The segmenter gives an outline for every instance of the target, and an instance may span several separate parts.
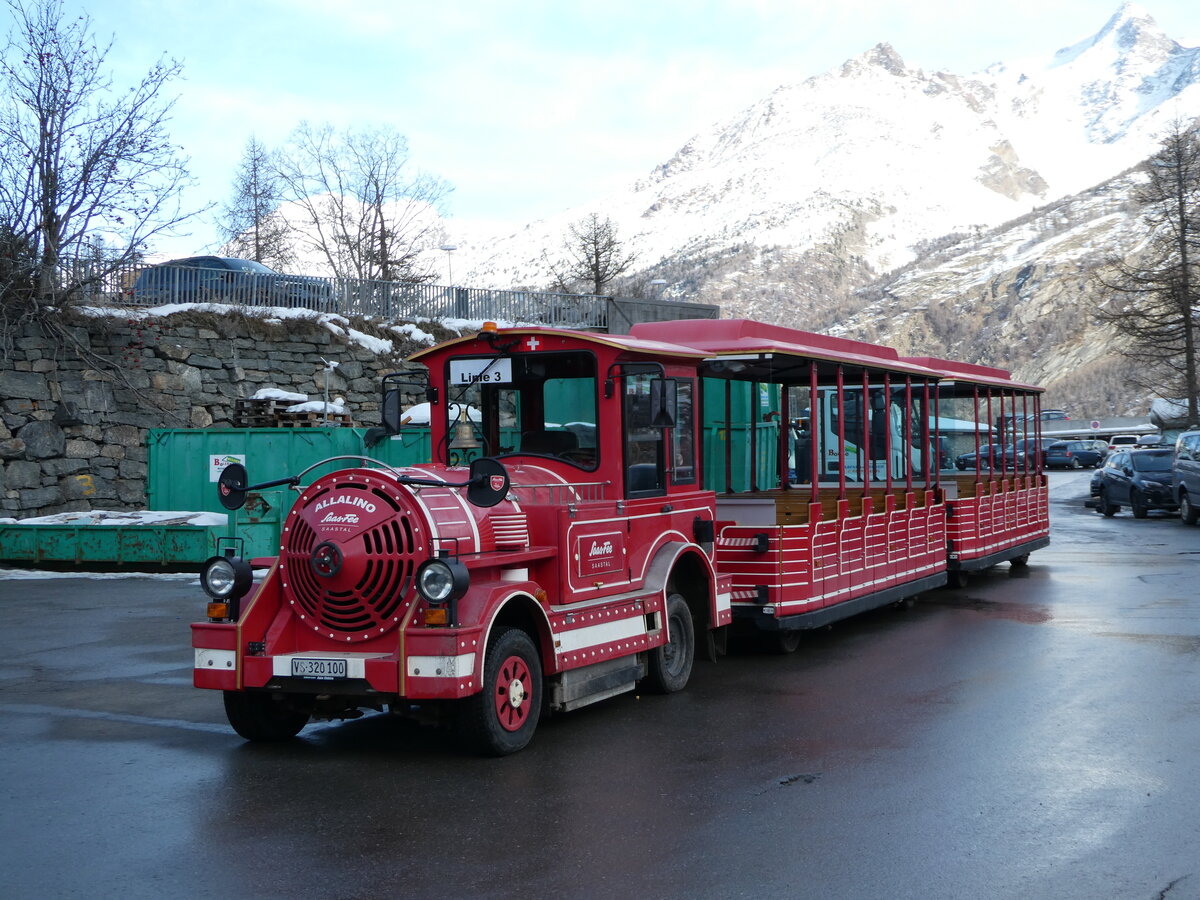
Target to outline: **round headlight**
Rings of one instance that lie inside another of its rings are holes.
[[[456,559],[445,559],[440,558],[428,560],[422,565],[417,574],[417,589],[425,600],[433,604],[443,604],[464,594],[469,584],[469,576],[465,566]]]
[[[201,572],[201,584],[206,593],[215,600],[237,599],[244,595],[251,585],[252,573],[250,565],[239,557],[221,556],[209,559]]]

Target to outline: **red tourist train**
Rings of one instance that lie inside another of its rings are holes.
[[[223,691],[229,722],[247,740],[291,738],[313,718],[355,718],[364,709],[452,717],[483,752],[506,755],[527,745],[543,712],[575,709],[641,686],[669,694],[686,686],[697,650],[715,659],[733,628],[764,632],[784,651],[794,650],[802,631],[916,595],[999,562],[1021,565],[1048,540],[1047,489],[1037,448],[1040,389],[1014,382],[1005,371],[927,358],[902,358],[889,348],[744,320],[693,320],[637,325],[629,337],[531,327],[485,329],[415,354],[429,374],[421,385],[384,378],[384,434],[402,433],[409,401],[427,400],[433,462],[401,468],[363,461],[300,486],[298,475],[251,486],[243,466],[230,466],[221,476],[222,503],[236,510],[253,490],[290,483],[299,495],[285,520],[278,557],[243,561],[233,547],[207,564],[201,579],[211,598],[207,620],[192,625],[196,686]],[[954,443],[974,451],[972,472],[954,469]]]

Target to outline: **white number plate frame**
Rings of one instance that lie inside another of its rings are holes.
[[[330,680],[343,679],[348,677],[347,659],[329,658],[295,657],[291,660],[291,676],[312,680]]]

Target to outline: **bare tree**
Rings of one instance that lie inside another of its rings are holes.
[[[279,170],[287,198],[298,212],[294,235],[298,248],[320,256],[334,276],[386,281],[425,281],[432,276],[420,266],[420,251],[436,245],[442,233],[437,213],[451,188],[438,177],[410,171],[406,139],[391,128],[335,133],[331,125],[314,126],[304,121],[294,130],[288,146],[279,154]]]
[[[1200,423],[1200,377],[1197,370],[1197,341],[1200,336],[1200,125],[1176,121],[1171,125],[1155,155],[1146,164],[1147,181],[1134,196],[1148,228],[1145,245],[1097,275],[1103,301],[1095,313],[1099,321],[1109,324],[1129,340],[1124,353],[1141,362],[1148,374],[1165,376],[1169,383],[1154,385],[1162,396],[1181,395],[1187,398],[1189,422]]]
[[[561,259],[557,263],[546,258],[557,289],[564,292],[574,292],[581,285],[590,288],[592,294],[603,295],[607,285],[630,268],[637,255],[626,250],[617,236],[616,227],[609,217],[602,218],[596,213],[592,213],[580,220],[571,224],[563,241]]]
[[[285,271],[295,263],[288,224],[279,210],[282,200],[282,187],[274,155],[252,135],[247,142],[234,182],[231,198],[222,210],[218,225],[225,244],[222,249],[229,256],[252,259]]]
[[[15,22],[0,60],[0,229],[6,249],[9,282],[4,286],[4,315],[34,312],[42,303],[63,304],[71,301],[82,287],[101,278],[132,260],[149,239],[189,217],[180,212],[180,191],[188,182],[186,165],[167,135],[166,124],[173,100],[163,97],[165,87],[181,73],[180,63],[162,58],[132,87],[116,89],[105,65],[112,43],[97,45],[88,15],[65,16],[61,0],[6,0]],[[103,246],[101,269],[89,268],[85,278],[62,264]]]

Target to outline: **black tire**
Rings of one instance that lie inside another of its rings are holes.
[[[1180,491],[1179,510],[1182,523],[1189,525],[1196,525],[1200,518],[1200,510],[1190,500],[1188,493],[1185,491]]]
[[[776,653],[783,655],[789,655],[795,652],[799,647],[801,640],[801,632],[798,630],[782,630],[773,633],[772,648]]]
[[[672,693],[683,689],[688,682],[694,661],[695,637],[691,613],[683,596],[672,592],[667,598],[666,612],[669,641],[655,648],[648,653],[647,680],[652,690],[658,693]]]
[[[1098,500],[1097,508],[1102,515],[1106,517],[1112,517],[1120,511],[1120,506],[1109,502],[1105,491],[1101,489]]]
[[[503,756],[522,750],[532,739],[541,714],[543,695],[542,665],[534,641],[524,632],[517,628],[496,628],[485,655],[483,674],[483,689],[477,694],[463,701],[462,722],[468,739],[481,753],[492,756]]]
[[[947,571],[948,581],[948,586],[955,589],[962,589],[968,586],[969,580],[969,573],[961,569],[952,569]]]
[[[224,706],[229,723],[238,734],[247,740],[255,742],[278,742],[293,738],[303,729],[310,719],[311,698],[274,692],[224,691]]]
[[[1135,489],[1131,491],[1130,500],[1131,511],[1134,518],[1143,519],[1147,517],[1149,509],[1147,504],[1139,491]]]
[[[1070,469],[1077,469],[1081,468],[1081,464],[1078,458],[1073,457],[1070,464]]]

